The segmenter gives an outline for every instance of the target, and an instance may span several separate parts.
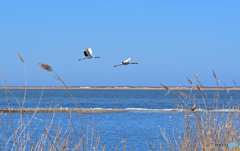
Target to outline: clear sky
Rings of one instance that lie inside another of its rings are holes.
[[[12,86],[23,86],[25,82],[24,70],[24,66],[18,58],[17,53],[20,53],[25,62],[27,77],[27,82],[29,86],[63,86],[60,82],[54,79],[54,74],[41,70],[36,64],[40,62],[49,64],[65,82],[69,86],[159,86],[160,83],[170,86],[184,85],[189,86],[186,81],[186,77],[194,79],[193,73],[196,73],[204,86],[216,86],[216,82],[211,74],[214,69],[220,81],[220,86],[226,85],[233,86],[232,78],[240,85],[240,21],[239,17],[240,13],[240,1],[236,0],[203,0],[199,1],[185,0],[176,1],[170,0],[165,1],[155,0],[131,0],[124,0],[108,1],[110,0],[82,1],[73,0],[71,1],[55,0],[49,1],[45,0],[37,1],[1,1],[0,3],[0,84],[4,85],[3,71],[5,70],[6,74],[7,85]],[[101,59],[94,59],[79,61],[77,60],[83,57],[83,48],[91,47],[95,56],[101,56]],[[113,66],[120,63],[130,57],[132,62],[138,62],[138,65],[121,66],[114,68]]]

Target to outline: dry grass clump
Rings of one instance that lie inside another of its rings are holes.
[[[16,150],[14,151],[23,150],[32,150],[36,151],[51,150],[63,150],[61,151],[70,150],[79,150],[84,151],[93,149],[93,141],[97,142],[96,143],[95,149],[100,149],[104,151],[105,147],[100,142],[99,135],[96,135],[90,123],[86,119],[83,113],[94,113],[94,111],[84,111],[80,109],[77,103],[66,85],[63,81],[52,68],[52,67],[47,64],[43,63],[36,64],[43,69],[49,72],[53,71],[57,77],[58,80],[62,82],[67,90],[71,96],[77,108],[74,112],[78,113],[81,133],[77,132],[74,122],[79,121],[71,118],[71,111],[60,109],[37,109],[24,109],[24,103],[26,95],[26,90],[25,88],[24,98],[21,106],[19,102],[12,92],[7,89],[5,75],[4,71],[4,77],[6,97],[8,105],[8,109],[1,109],[0,115],[1,119],[0,130],[0,150]],[[33,119],[36,119],[36,114],[40,112],[43,113],[47,113],[52,112],[52,117],[48,117],[51,122],[47,122],[45,128],[43,132],[39,132],[38,127],[41,125],[37,125],[33,130],[30,130],[32,125],[34,125]],[[55,112],[63,112],[67,114],[69,118],[69,123],[68,127],[64,130],[62,126],[57,126],[54,130],[53,120],[54,122]],[[8,93],[14,96],[17,101],[19,105],[19,109],[12,109],[9,103],[8,97]],[[83,121],[85,122],[90,133],[83,130]],[[16,117],[13,124],[13,116],[19,115],[18,122],[16,122]],[[24,63],[22,56],[18,54],[20,61]],[[29,118],[25,113],[30,113],[31,117]],[[25,84],[26,82],[26,68],[25,70]],[[42,94],[39,101],[40,104]],[[88,136],[92,133],[91,137]],[[103,110],[98,112],[104,112]],[[17,113],[19,114],[12,114]]]
[[[213,102],[209,101],[206,93],[205,93],[200,89],[203,88],[196,75],[194,75],[195,77],[194,81],[197,79],[198,82],[197,87],[199,92],[202,96],[202,100],[205,107],[204,112],[186,112],[182,114],[181,119],[183,124],[180,128],[176,128],[178,124],[174,124],[175,128],[173,131],[172,137],[160,128],[160,131],[167,144],[164,146],[162,142],[159,142],[159,147],[164,150],[166,149],[172,151],[178,150],[181,151],[200,151],[198,150],[206,151],[215,150],[213,151],[223,150],[240,151],[240,113],[239,106],[230,106],[226,108],[223,105],[222,109],[227,109],[229,110],[226,112],[222,111],[221,113],[214,112],[219,110],[218,107],[219,95],[218,90]],[[179,97],[179,102],[175,102],[177,101],[173,99],[173,103],[178,105],[183,104],[185,105],[181,107],[189,109],[189,101],[187,100],[193,101],[197,105],[198,109],[202,109],[199,104],[196,95],[191,96],[192,90],[189,95],[182,92],[178,93],[171,91]],[[227,147],[224,145],[234,143],[239,144],[239,147]],[[214,70],[213,73],[213,77],[216,79],[216,83],[218,87],[219,81]],[[191,80],[187,78],[187,82],[188,80],[193,86],[195,82],[190,82]],[[210,104],[215,104],[211,107]],[[199,88],[198,84],[201,86]]]
[[[55,113],[48,115],[45,128],[43,130],[42,128],[44,124],[40,121],[37,125],[33,123],[36,118],[36,113],[31,114],[29,119],[27,114],[20,113],[19,117],[22,116],[22,120],[20,117],[18,125],[14,126],[15,131],[11,134],[7,133],[9,132],[8,127],[8,123],[5,121],[10,119],[2,113],[0,115],[1,119],[0,132],[1,137],[0,138],[0,150],[17,150],[21,151],[28,150],[36,151],[51,150],[59,150],[63,151],[68,150],[89,150],[95,147],[99,147],[101,146],[98,141],[97,142],[93,135],[89,135],[92,133],[87,131],[86,134],[78,136],[76,130],[77,127],[72,123],[73,120],[70,114],[69,121],[67,127],[63,127],[61,124],[57,125],[53,124],[55,119]],[[15,136],[15,143],[13,142],[13,136]],[[85,143],[83,142],[84,138],[88,141]],[[98,135],[97,137],[99,140],[100,138]],[[39,120],[43,121],[40,118]],[[33,128],[32,123],[34,126]]]

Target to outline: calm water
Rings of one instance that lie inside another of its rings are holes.
[[[70,90],[78,104],[81,108],[124,109],[136,110],[134,112],[120,113],[87,114],[84,115],[90,124],[94,123],[94,130],[97,134],[100,130],[101,143],[106,145],[106,150],[115,150],[117,145],[121,151],[123,147],[122,139],[127,139],[127,150],[135,149],[133,150],[145,150],[150,148],[147,138],[148,138],[151,144],[157,148],[158,148],[158,138],[161,143],[165,143],[160,133],[159,126],[163,129],[165,129],[167,133],[172,134],[173,126],[177,127],[181,125],[181,114],[173,115],[172,113],[158,112],[143,112],[138,109],[159,109],[159,105],[164,109],[175,109],[178,107],[171,101],[174,100],[184,106],[179,99],[178,94],[183,100],[188,101],[185,96],[180,94],[176,91],[177,95],[171,92],[168,95],[166,90]],[[56,90],[49,89],[45,90],[27,90],[26,100],[24,106],[26,108],[50,108],[48,107],[57,108],[76,108],[74,103],[67,90]],[[219,101],[219,107],[226,106],[235,105],[239,104],[239,91],[219,91],[220,96]],[[49,122],[48,117],[51,118],[53,114],[37,113],[31,124],[30,129],[34,129],[38,126],[37,132],[41,134],[46,126],[46,122]],[[192,98],[195,97],[199,104],[204,110],[204,102],[202,98],[204,96],[210,104],[210,109],[213,104],[214,97],[216,97],[217,91],[205,91],[207,94],[196,91],[192,92]],[[8,96],[11,108],[17,108],[22,105],[22,101],[24,96],[24,90],[10,90],[12,92],[8,92]],[[54,120],[54,125],[55,127],[60,124],[63,128],[67,128],[69,121],[69,116],[64,113],[56,113]],[[80,124],[78,114],[72,112],[71,116],[77,132],[80,137],[81,135]],[[0,90],[0,108],[8,108],[7,104],[5,90]],[[19,114],[12,114],[13,122],[14,126],[17,126],[19,118]],[[9,138],[10,131],[0,136],[0,139]],[[190,107],[194,104],[194,99],[190,99]],[[84,130],[89,132],[90,138],[90,132],[85,123]],[[25,117],[31,118],[32,114],[25,114]],[[189,91],[181,91],[187,94],[189,94]],[[1,115],[8,117],[8,114]],[[7,122],[8,118],[3,118]],[[1,147],[4,142],[0,142]],[[97,143],[95,142],[93,142],[93,146]]]

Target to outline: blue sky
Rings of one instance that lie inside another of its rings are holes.
[[[196,73],[204,86],[215,86],[216,83],[212,75],[214,69],[220,81],[220,86],[226,85],[233,86],[232,78],[240,85],[240,70],[239,66],[240,46],[240,22],[239,18],[240,10],[240,2],[236,0],[214,0],[210,1],[204,0],[198,2],[189,0],[175,1],[150,1],[136,0],[130,1],[124,0],[108,1],[104,0],[98,1],[43,1],[0,1],[0,73],[0,84],[4,85],[3,71],[5,70],[6,74],[7,85],[12,86],[20,86],[24,85],[24,66],[17,57],[19,52],[25,61],[27,76],[27,82],[29,86],[62,86],[61,83],[53,78],[54,74],[43,71],[36,64],[39,62],[48,63],[69,86],[150,86],[159,86],[160,83],[170,86],[175,86],[179,84],[182,86],[190,86],[186,81],[186,77],[193,79],[193,73]],[[83,57],[83,48],[91,47],[95,56],[101,56],[101,59],[96,59],[84,60],[79,62],[78,59]],[[114,68],[113,66],[121,62],[131,56],[133,62],[138,62],[138,65],[121,66]]]

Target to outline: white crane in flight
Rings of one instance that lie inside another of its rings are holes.
[[[92,54],[92,49],[90,48],[87,49],[87,48],[82,49],[84,50],[84,55],[86,56],[81,59],[78,59],[78,61],[85,59],[98,58],[100,58],[100,56],[94,57]]]
[[[131,58],[128,58],[128,59],[119,64],[114,66],[115,67],[122,65],[135,64],[139,64],[136,62],[130,62]]]

